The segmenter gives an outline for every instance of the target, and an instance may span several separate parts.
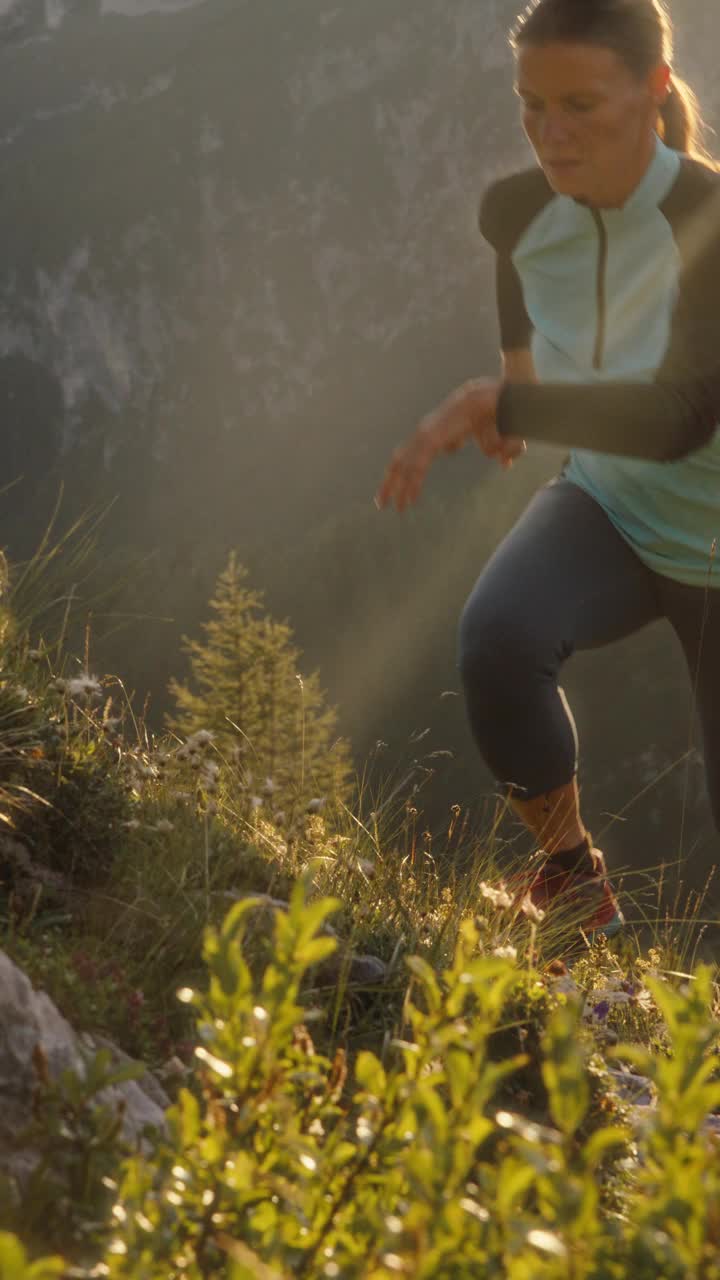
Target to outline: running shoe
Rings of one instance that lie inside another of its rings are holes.
[[[590,941],[602,933],[608,938],[618,933],[626,923],[609,882],[603,853],[588,843],[586,853],[581,856],[576,867],[571,870],[542,851],[535,855],[530,864],[530,879],[525,881],[525,890],[534,906],[546,913],[552,911],[559,923],[564,915],[569,923],[581,930]],[[533,867],[537,862],[541,864],[533,875]]]

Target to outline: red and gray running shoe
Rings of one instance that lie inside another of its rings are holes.
[[[588,840],[586,847],[578,856],[575,864],[570,870],[560,854],[556,857],[540,851],[531,861],[524,888],[534,906],[546,913],[552,910],[553,918],[559,923],[566,921],[568,925],[581,930],[590,941],[601,933],[610,938],[623,928],[625,921],[608,879],[604,856],[600,850],[593,848]],[[533,867],[539,863],[538,869],[533,872]]]

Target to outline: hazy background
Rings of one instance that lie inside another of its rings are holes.
[[[561,451],[537,448],[508,476],[471,451],[437,465],[420,506],[404,517],[376,511],[371,500],[391,449],[458,380],[498,368],[491,254],[475,230],[478,196],[490,179],[531,159],[517,121],[506,32],[517,7],[509,0],[308,0],[0,0],[0,380],[2,477],[24,479],[0,499],[0,540],[14,558],[30,553],[63,480],[65,521],[94,502],[117,497],[102,536],[107,579],[136,558],[145,563],[114,609],[146,616],[117,630],[116,618],[96,618],[95,669],[121,671],[161,727],[168,676],[184,674],[178,637],[197,628],[229,549],[235,546],[274,613],[292,621],[308,669],[318,668],[361,766],[379,739],[388,768],[421,760],[435,773],[421,793],[428,823],[439,828],[454,801],[487,818],[494,785],[476,758],[459,695],[454,648],[458,613],[488,555],[535,490],[561,464]],[[611,815],[623,813],[601,840],[612,863],[646,866],[677,856],[685,789],[687,882],[699,882],[717,857],[698,756],[656,779],[688,750],[691,690],[674,637],[660,624],[609,650],[572,659],[562,679],[580,727],[585,816],[598,840]],[[706,0],[685,0],[676,63],[698,90],[709,122],[720,119],[717,55],[720,15]]]

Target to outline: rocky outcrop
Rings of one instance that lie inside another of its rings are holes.
[[[87,1061],[101,1048],[109,1049],[113,1066],[126,1064],[131,1060],[110,1042],[101,1037],[78,1037],[46,993],[34,989],[28,978],[4,953],[0,952],[0,1128],[0,1171],[22,1183],[32,1170],[37,1158],[31,1146],[26,1145],[23,1135],[32,1119],[33,1097],[39,1081],[33,1060],[40,1049],[51,1080],[69,1068],[84,1076]],[[122,1105],[122,1134],[133,1145],[141,1140],[147,1127],[161,1129],[164,1125],[164,1111],[170,1101],[156,1080],[147,1073],[143,1077],[111,1086],[98,1095],[99,1105]]]

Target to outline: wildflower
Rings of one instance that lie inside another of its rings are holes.
[[[502,884],[500,888],[494,888],[485,882],[481,882],[479,886],[481,895],[492,903],[496,907],[503,909],[509,908],[512,904],[512,899]]]
[[[275,783],[271,777],[267,777],[264,784],[263,789],[263,794],[269,796],[275,793],[276,787]]]
[[[357,863],[358,868],[361,873],[368,878],[373,878],[375,871],[375,864],[370,860],[360,858]]]
[[[142,823],[137,819],[131,819],[121,824],[129,830],[135,830],[140,829]]]
[[[187,745],[202,749],[210,745],[215,739],[215,734],[211,731],[204,729],[197,731],[187,739]]]
[[[284,811],[278,811],[273,814],[273,823],[277,826],[283,825],[286,821],[286,815]]]
[[[261,797],[257,796],[251,796],[250,799],[250,805],[252,809],[258,809],[263,806],[263,801]]]
[[[652,1011],[654,1007],[654,1001],[649,991],[645,987],[630,993],[631,1003],[635,1006],[639,1007],[646,1012]]]
[[[307,806],[307,814],[319,814],[324,808],[327,802],[325,797],[320,798],[315,798],[310,801]]]
[[[514,961],[517,959],[517,951],[515,947],[510,945],[496,947],[493,951],[493,955],[499,958]]]
[[[95,696],[99,696],[102,692],[100,682],[87,674],[83,674],[82,676],[71,679],[66,682],[66,691],[70,696],[84,699],[88,699]]]
[[[619,1004],[629,1004],[633,1002],[632,997],[626,992],[619,989],[613,984],[611,979],[607,988],[593,990],[588,993],[583,1010],[583,1017],[587,1020],[604,1021],[607,1017],[611,1008]]]
[[[536,907],[528,892],[523,899],[520,905],[520,909],[532,923],[539,924],[544,918],[546,912]]]
[[[43,656],[43,652],[38,649],[30,649],[28,652],[28,657],[30,661],[36,662],[42,660]]]
[[[188,1068],[177,1055],[172,1055],[159,1070],[157,1074],[166,1079],[170,1079],[174,1077],[181,1078],[188,1074]]]
[[[155,830],[159,832],[168,833],[174,830],[174,823],[166,818],[161,818],[155,825]]]

